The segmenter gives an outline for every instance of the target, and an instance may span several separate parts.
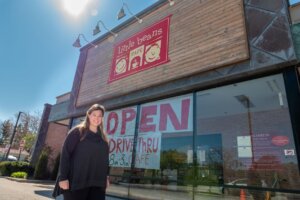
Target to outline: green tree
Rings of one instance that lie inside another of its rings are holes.
[[[10,135],[12,133],[12,129],[13,125],[10,120],[6,120],[2,123],[1,127],[1,131],[2,135],[1,142],[3,143],[7,143]]]
[[[16,128],[16,134],[15,134],[12,146],[12,148],[18,148],[19,146],[20,140],[21,142],[22,137],[24,137],[24,133],[21,132],[22,124],[18,124],[18,126]]]
[[[161,162],[160,160],[161,169],[176,169],[183,164],[185,164],[186,160],[186,154],[182,153],[183,152],[179,152],[176,150],[169,150],[167,151],[163,151],[161,155]]]
[[[30,133],[37,134],[38,132],[39,126],[41,119],[41,111],[35,111],[34,114],[31,114],[30,117],[29,130],[32,132]]]
[[[0,128],[0,144],[2,144],[2,130]],[[0,120],[0,127],[2,127],[3,122]]]
[[[52,180],[56,180],[59,169],[60,159],[60,154],[58,154],[55,160],[54,167],[52,172],[51,177]]]
[[[49,147],[45,147],[42,151],[37,163],[36,167],[35,165],[34,178],[37,179],[47,179],[49,175],[48,168],[47,169],[48,163],[49,154],[51,153],[51,148]]]
[[[23,112],[20,118],[20,121],[16,129],[16,134],[14,140],[13,147],[15,148],[19,148],[20,141],[24,139],[26,143],[25,144],[25,150],[31,153],[32,146],[33,146],[35,141],[39,126],[39,121],[40,123],[41,116],[40,112],[36,111],[35,114],[25,113]]]
[[[13,145],[14,148],[18,148],[21,141],[25,136],[26,134],[30,132],[29,127],[30,118],[30,114],[28,113],[23,112],[21,116],[20,117],[20,121],[16,129],[16,132]],[[17,115],[16,113],[16,117],[17,119]]]
[[[23,139],[25,142],[25,144],[24,149],[28,152],[30,153],[33,145],[34,145],[34,143],[36,139],[37,135],[32,133],[27,133],[23,138]]]

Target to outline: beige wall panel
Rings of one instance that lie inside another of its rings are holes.
[[[66,93],[62,95],[56,97],[56,104],[61,103],[70,99],[70,92]]]
[[[291,7],[290,6],[290,11],[291,19],[293,24],[300,23],[300,4],[297,4],[295,5]]]
[[[180,78],[194,75],[194,74],[225,66],[245,60],[249,58],[243,4],[243,0],[182,0],[177,2],[172,7],[166,4],[144,17],[142,24],[135,22],[122,30],[113,43],[106,40],[98,44],[98,48],[90,48],[88,54],[85,66],[78,96],[76,106],[81,106],[105,99],[127,94],[134,91],[149,87]],[[172,13],[169,34],[169,62],[156,67],[145,70],[110,83],[107,83],[111,67],[113,48],[114,43],[118,43],[139,32]]]

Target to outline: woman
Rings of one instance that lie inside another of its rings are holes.
[[[84,121],[70,131],[65,141],[62,149],[60,165],[59,186],[63,191],[64,200],[105,200],[105,190],[109,183],[108,178],[108,172],[109,166],[108,158],[109,150],[107,137],[103,129],[103,118],[105,110],[104,107],[98,104],[93,104],[88,110]]]

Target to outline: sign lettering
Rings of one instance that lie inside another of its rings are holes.
[[[169,32],[170,16],[169,16],[147,28],[114,46],[114,51],[109,79],[108,82],[111,82],[150,68],[158,66],[164,63],[168,62],[168,42]]]
[[[135,165],[136,168],[154,169],[159,169],[160,165],[161,141],[161,135],[165,132],[172,133],[181,132],[190,132],[192,129],[192,95],[185,95],[179,97],[163,100],[142,105],[140,111],[139,129],[136,146]],[[130,107],[105,113],[105,122],[104,127],[105,127],[109,137],[109,148],[110,166],[121,167],[131,167],[132,161],[132,154],[134,146],[134,136],[137,113],[137,107]]]

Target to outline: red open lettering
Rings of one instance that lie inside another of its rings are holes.
[[[153,117],[150,116],[152,115],[156,115],[157,113],[157,105],[151,105],[153,106],[148,106],[142,107],[141,113],[141,117],[139,130],[140,132],[144,132],[155,131],[156,126],[155,124],[151,124],[149,123],[153,123]]]
[[[178,118],[175,113],[173,109],[170,104],[161,104],[160,107],[160,115],[159,130],[161,131],[165,131],[167,128],[167,118],[169,117],[170,120],[173,125],[175,130],[183,130],[188,128],[188,120],[190,103],[190,99],[186,99],[181,101],[181,117],[180,121],[182,122],[179,122]]]
[[[122,111],[122,122],[121,131],[121,135],[125,134],[126,130],[127,121],[128,122],[134,120],[136,116],[136,111],[134,109],[130,108],[123,110]]]
[[[116,131],[118,126],[118,117],[117,113],[113,112],[110,112],[107,118],[107,130],[106,128],[107,134],[115,134]],[[112,129],[111,126],[111,125],[114,121],[114,125]]]

